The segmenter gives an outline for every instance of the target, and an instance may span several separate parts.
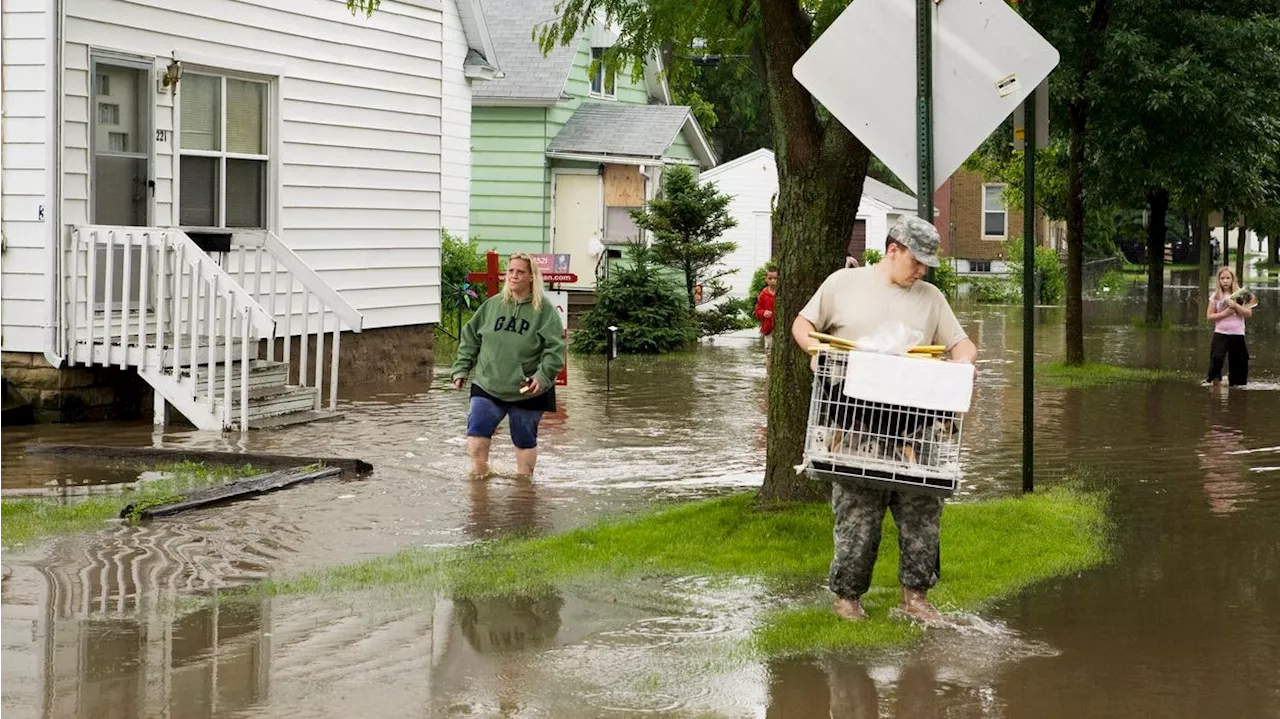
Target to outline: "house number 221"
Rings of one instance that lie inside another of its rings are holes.
[[[156,130],[156,142],[167,142],[169,138],[169,130]]]

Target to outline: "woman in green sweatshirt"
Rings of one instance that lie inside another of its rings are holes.
[[[517,475],[531,479],[536,465],[538,424],[544,412],[556,410],[554,381],[564,365],[563,327],[555,307],[544,299],[542,275],[533,259],[525,253],[514,253],[508,259],[505,284],[501,292],[485,301],[462,330],[457,357],[451,372],[454,388],[460,390],[469,376],[472,382],[467,434],[472,477],[479,479],[489,476],[488,461],[493,433],[504,417],[510,417],[509,429],[516,452]]]

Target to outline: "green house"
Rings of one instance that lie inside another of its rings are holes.
[[[469,234],[488,250],[567,254],[579,281],[566,289],[591,290],[608,257],[618,257],[620,246],[638,234],[628,212],[656,194],[664,165],[687,164],[704,170],[717,164],[714,153],[689,107],[673,105],[657,56],[635,80],[625,71],[612,78],[601,67],[592,72],[593,60],[616,41],[617,35],[601,25],[583,33],[577,42],[544,55],[534,40],[534,28],[556,16],[553,0],[486,0],[484,14],[501,70],[492,79],[475,83],[472,90]]]

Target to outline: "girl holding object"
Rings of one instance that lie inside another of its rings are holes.
[[[1206,318],[1214,323],[1214,331],[1210,351],[1210,364],[1206,382],[1216,387],[1221,382],[1224,359],[1228,364],[1229,386],[1243,386],[1247,383],[1249,357],[1245,340],[1245,320],[1252,316],[1252,307],[1237,301],[1233,296],[1240,290],[1235,274],[1229,266],[1223,266],[1216,274],[1216,291],[1211,295],[1206,314]]]

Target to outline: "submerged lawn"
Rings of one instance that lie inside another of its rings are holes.
[[[1042,387],[1064,389],[1088,388],[1113,385],[1123,383],[1147,383],[1175,379],[1182,376],[1177,372],[1169,370],[1134,368],[1098,363],[1089,363],[1079,366],[1071,366],[1059,363],[1038,366],[1036,372],[1037,385]]]
[[[456,598],[530,594],[550,585],[668,576],[750,577],[778,591],[780,609],[767,613],[755,631],[754,647],[766,657],[908,641],[921,631],[907,623],[886,617],[898,600],[896,531],[887,520],[872,589],[865,600],[871,620],[856,624],[837,621],[829,610],[825,581],[832,550],[832,518],[827,504],[803,504],[770,511],[755,511],[750,493],[719,499],[691,503],[544,538],[502,540],[456,550],[411,551],[354,565],[333,568],[265,585],[274,594],[355,590],[396,586],[448,589]],[[947,506],[942,533],[943,579],[930,597],[944,610],[973,610],[1035,582],[1101,564],[1107,557],[1105,503],[1101,495],[1063,488],[1029,496]]]
[[[68,502],[51,498],[4,499],[0,504],[3,547],[9,548],[49,536],[99,529],[109,520],[118,518],[122,509],[131,504],[149,506],[164,503],[185,490],[212,485],[261,473],[249,464],[242,467],[208,466],[193,461],[159,465],[153,469],[168,476],[143,483],[136,489],[123,489],[118,492],[89,496],[79,501]]]

